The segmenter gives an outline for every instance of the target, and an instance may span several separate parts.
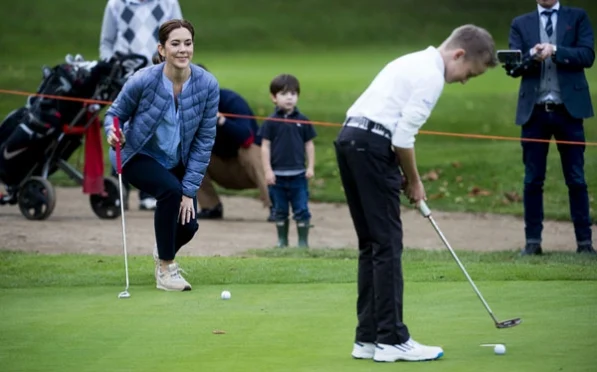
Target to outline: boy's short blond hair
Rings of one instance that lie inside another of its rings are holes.
[[[467,24],[454,29],[450,36],[443,43],[447,49],[454,49],[461,48],[466,51],[465,58],[477,60],[489,67],[493,67],[497,66],[498,62],[495,49],[495,43],[490,33],[485,29],[472,24]]]

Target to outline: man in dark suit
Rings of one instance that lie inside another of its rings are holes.
[[[509,38],[509,48],[523,51],[524,59],[531,62],[509,74],[514,77],[522,76],[516,115],[516,124],[521,126],[523,161],[525,167],[524,188],[524,214],[526,243],[522,255],[542,254],[541,241],[543,214],[543,187],[549,143],[526,141],[524,139],[536,139],[549,140],[553,136],[556,140],[585,142],[583,119],[594,116],[589,89],[584,70],[592,66],[595,58],[593,29],[586,12],[582,9],[563,6],[556,0],[537,0],[537,10],[515,18],[512,22]],[[584,172],[584,145],[572,144],[557,144],[564,176],[568,188],[571,218],[574,225],[577,244],[577,252],[595,254],[592,243],[588,193]]]

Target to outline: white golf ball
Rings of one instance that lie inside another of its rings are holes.
[[[221,297],[223,300],[227,300],[231,298],[231,293],[228,291],[223,291],[222,290]]]
[[[506,350],[506,347],[502,344],[498,344],[494,346],[494,352],[495,354],[500,355],[505,354]]]

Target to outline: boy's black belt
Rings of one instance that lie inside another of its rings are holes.
[[[383,137],[391,141],[392,133],[385,127],[383,125],[370,120],[364,117],[348,117],[343,124],[343,126],[351,127],[361,129]]]

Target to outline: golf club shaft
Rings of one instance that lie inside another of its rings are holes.
[[[478,297],[482,302],[487,311],[493,320],[495,324],[499,323],[491,310],[489,306],[476,286],[464,266],[460,261],[458,257],[454,251],[446,238],[441,231],[439,227],[431,215],[431,211],[424,200],[421,200],[418,205],[419,210],[422,215],[428,219],[444,244],[448,249],[454,259],[466,277]]]
[[[120,203],[121,213],[123,244],[125,267],[126,288],[125,291],[128,291],[129,287],[128,259],[127,255],[126,234],[125,213],[123,192],[122,171],[122,160],[121,156],[122,142],[122,133],[120,129],[119,119],[116,115],[113,119],[114,130],[118,139],[115,146],[116,154],[116,165],[119,183],[119,189]]]
[[[476,286],[463,265],[460,261],[456,254],[443,234],[432,217],[428,215],[428,218],[431,223],[443,242],[450,252],[452,256],[457,263],[461,270],[465,275],[475,292],[496,324],[498,323],[489,306]]]
[[[128,291],[129,287],[128,261],[127,253],[126,232],[124,205],[123,191],[122,174],[120,173],[118,174],[119,182],[120,203],[121,211],[122,230],[123,234],[123,241],[124,259],[125,265],[126,291]]]
[[[476,286],[470,276],[447,240],[431,215],[431,211],[424,199],[418,202],[418,208],[421,214],[430,221],[433,227],[446,247],[447,247],[452,256],[466,277],[479,299],[480,299],[486,310],[492,319],[496,327],[500,328],[501,324],[496,318],[489,306]],[[402,175],[404,175],[404,172],[402,168],[398,158],[399,168]],[[520,320],[518,318],[518,323],[514,324],[515,325],[520,323]]]

